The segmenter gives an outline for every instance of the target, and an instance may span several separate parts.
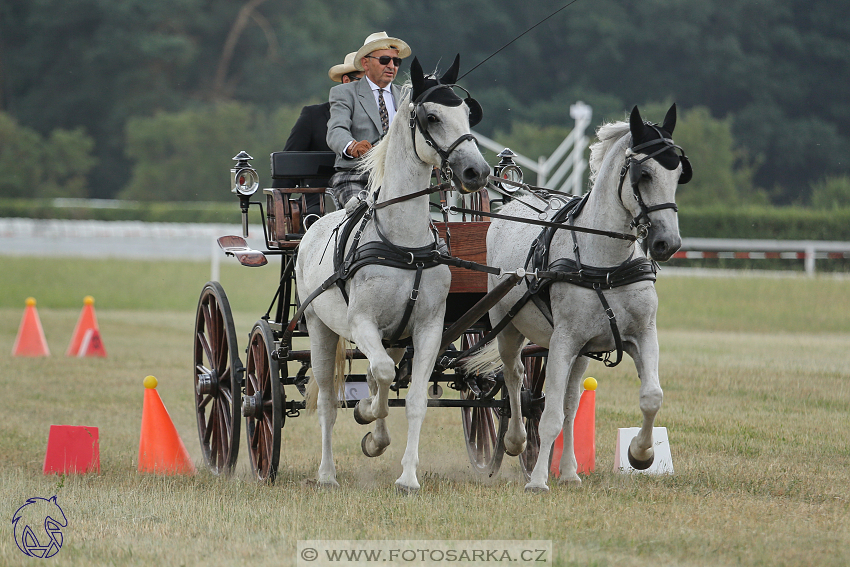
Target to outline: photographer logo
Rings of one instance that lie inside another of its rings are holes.
[[[15,513],[12,519],[15,540],[18,547],[25,555],[37,558],[50,558],[57,554],[63,545],[63,535],[61,529],[67,527],[67,520],[63,511],[56,501],[57,496],[48,499],[36,497],[30,498]]]

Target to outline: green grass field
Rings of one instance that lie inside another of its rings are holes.
[[[68,519],[62,550],[51,560],[62,565],[296,565],[296,542],[308,539],[390,539],[553,540],[556,565],[691,565],[838,566],[850,562],[850,281],[829,279],[693,278],[661,274],[658,284],[662,381],[666,399],[655,425],[667,427],[676,474],[663,477],[627,476],[612,472],[616,429],[639,425],[638,382],[630,359],[612,370],[593,362],[589,373],[598,379],[596,469],[578,490],[561,487],[554,478],[548,495],[526,494],[517,459],[506,457],[498,476],[479,479],[468,465],[458,410],[429,409],[420,446],[420,494],[409,498],[394,493],[407,429],[403,409],[392,410],[389,422],[394,441],[382,458],[368,459],[360,452],[360,439],[367,429],[354,423],[349,410],[340,411],[333,440],[341,490],[319,492],[312,486],[321,453],[315,414],[285,421],[278,483],[272,486],[250,481],[244,439],[235,478],[215,478],[203,469],[193,406],[191,345],[195,303],[210,270],[206,263],[4,259],[0,280],[0,484],[8,518],[0,534],[0,565],[32,564],[16,547],[9,518],[28,498],[56,496]],[[136,473],[144,378],[151,373],[159,379],[159,393],[200,472],[192,477],[166,477]],[[93,425],[100,429],[101,473],[63,477],[41,475],[50,424]],[[254,321],[267,309],[278,276],[274,268],[251,269],[224,263],[221,279],[233,305],[241,349]],[[64,357],[84,296],[92,294],[108,359]],[[16,358],[9,355],[28,296],[35,296],[52,357]]]

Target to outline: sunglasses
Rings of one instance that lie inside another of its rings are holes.
[[[385,55],[384,56],[376,57],[368,55],[366,57],[378,60],[380,65],[388,65],[392,61],[396,67],[400,67],[403,60],[399,57],[393,57]]]

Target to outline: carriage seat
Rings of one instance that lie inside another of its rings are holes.
[[[334,174],[335,152],[280,151],[271,153],[271,168],[272,188],[264,188],[267,199],[267,211],[268,245],[269,249],[296,248],[305,231],[306,203],[306,194],[319,194],[319,216],[326,214],[325,193],[328,179]]]

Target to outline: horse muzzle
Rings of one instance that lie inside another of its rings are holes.
[[[668,261],[681,246],[681,237],[677,234],[659,234],[651,230],[646,240],[646,250],[652,259],[661,262]]]
[[[476,192],[486,186],[490,173],[490,166],[481,158],[481,163],[467,163],[460,169],[456,169],[452,165],[453,179],[455,187],[462,193],[466,194]]]

